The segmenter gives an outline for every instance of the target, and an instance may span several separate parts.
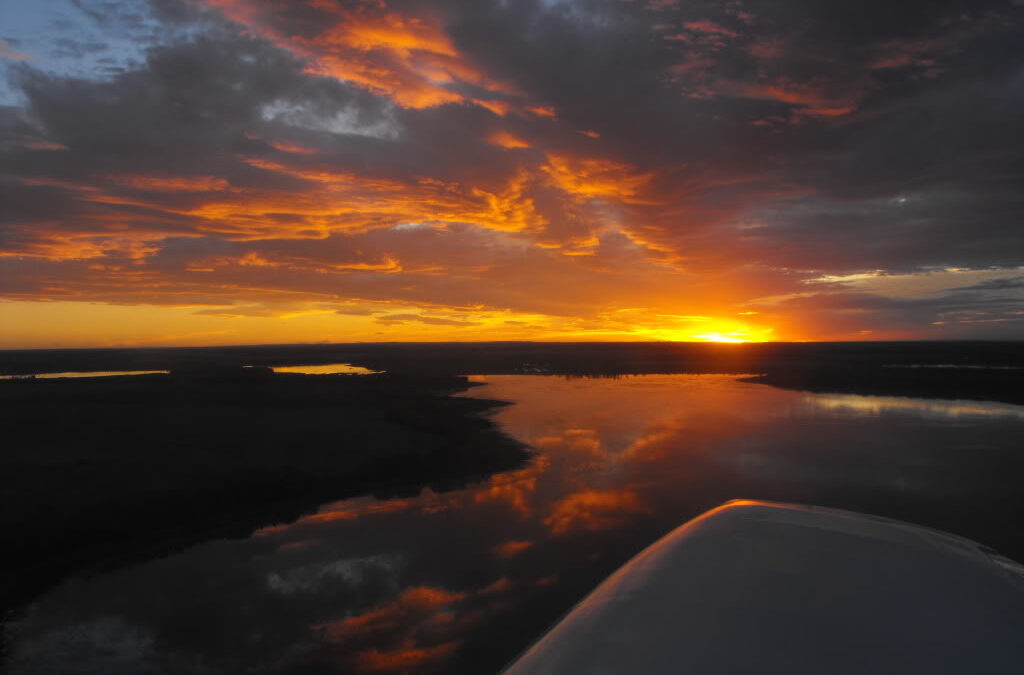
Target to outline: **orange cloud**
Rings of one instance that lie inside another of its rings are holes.
[[[748,84],[734,83],[725,85],[725,91],[746,98],[769,100],[796,105],[800,107],[801,112],[815,116],[829,117],[845,115],[857,109],[860,96],[858,92],[845,92],[840,95],[830,95],[822,84],[797,82],[790,80],[780,80],[774,83],[752,85]]]
[[[22,143],[22,146],[30,150],[45,151],[57,151],[68,150],[68,147],[62,144],[40,139],[31,139]]]
[[[544,473],[550,466],[550,457],[542,455],[534,459],[529,467],[517,471],[509,472],[493,477],[485,487],[473,491],[473,499],[475,503],[502,502],[510,506],[524,518],[529,517],[533,511],[530,501],[536,490],[538,477]]]
[[[648,510],[642,503],[636,493],[629,489],[620,490],[589,490],[572,494],[555,503],[551,515],[543,521],[551,529],[552,533],[557,535],[575,531],[592,531],[608,529],[624,525],[630,516],[644,513]]]
[[[471,223],[487,229],[510,232],[535,231],[546,223],[527,194],[531,177],[525,170],[515,175],[500,189],[491,190],[426,178],[408,182],[339,171],[326,167],[288,165],[261,158],[250,158],[245,161],[255,168],[308,181],[310,185],[298,195],[295,190],[232,188],[222,179],[210,177],[181,177],[119,176],[114,179],[122,186],[154,192],[195,193],[194,205],[174,206],[153,200],[106,193],[96,186],[81,185],[65,186],[83,194],[84,199],[95,204],[140,207],[158,213],[198,217],[200,230],[245,239],[322,238],[333,232],[392,226],[402,222],[423,222],[446,221]],[[78,231],[73,237],[80,239],[105,233],[101,229],[90,233]],[[64,247],[52,249],[54,259],[69,257]],[[150,235],[161,230],[157,221]],[[216,193],[209,197],[201,197],[202,192]],[[41,178],[33,184],[45,184]]]
[[[563,452],[569,451],[587,455],[600,456],[604,453],[600,438],[595,429],[573,428],[562,429],[561,435],[541,438],[536,441],[536,445],[543,448]]]
[[[390,273],[403,271],[401,265],[393,259],[389,258],[380,263],[356,262],[345,263],[337,262],[314,262],[302,259],[288,258],[277,260],[270,259],[256,252],[251,251],[238,258],[219,258],[214,261],[214,266],[235,264],[245,267],[261,267],[297,269],[311,269],[317,271],[341,271],[345,270],[366,271],[374,271],[380,273]]]
[[[524,110],[536,116],[553,119],[557,117],[557,111],[552,106],[529,106]]]
[[[503,131],[496,131],[489,135],[487,141],[493,144],[502,147],[512,149],[528,148],[531,147],[530,143],[510,133]]]
[[[336,623],[321,627],[330,641],[338,642],[387,630],[393,630],[412,619],[428,616],[442,608],[466,598],[466,594],[433,587],[422,586],[407,588],[394,600],[366,613],[348,618]]]
[[[496,556],[502,558],[508,558],[513,557],[527,550],[533,546],[533,542],[527,541],[523,541],[511,540],[498,545],[494,547],[493,551]]]
[[[394,599],[364,613],[314,628],[326,641],[361,649],[349,658],[354,671],[364,673],[387,672],[407,672],[428,663],[440,663],[451,658],[461,645],[460,636],[470,627],[478,625],[485,613],[502,608],[502,601],[490,598],[504,594],[514,586],[508,578],[502,577],[473,593],[457,592],[426,586],[406,588]],[[489,609],[461,610],[453,606],[471,598],[487,599]]]
[[[293,523],[265,527],[256,531],[254,536],[267,536],[280,533],[291,528],[353,520],[374,515],[391,513],[413,508],[413,502],[406,500],[391,500],[380,502],[374,500],[367,504],[362,503],[358,500],[345,501],[339,508],[327,510],[323,512],[306,516]]]
[[[319,152],[316,149],[290,143],[272,141],[268,141],[269,145],[278,150],[285,152],[297,154],[316,154]]]
[[[110,176],[111,180],[117,183],[134,189],[154,191],[175,192],[194,192],[221,191],[230,189],[230,185],[225,179],[213,176],[166,176],[123,175],[119,176]]]
[[[647,173],[639,173],[627,164],[608,159],[596,158],[575,158],[564,154],[550,153],[546,156],[548,161],[542,168],[554,185],[566,192],[583,199],[605,198],[618,200],[629,203],[639,203],[638,195],[651,181],[653,174]]]
[[[726,28],[710,20],[700,20],[683,23],[684,27],[694,32],[698,33],[735,38],[739,35],[736,32]]]
[[[385,672],[409,672],[428,663],[446,661],[454,654],[461,645],[460,639],[429,647],[417,647],[411,641],[396,649],[390,650],[372,649],[358,654],[355,658],[355,666],[357,671],[366,673]]]
[[[428,108],[450,103],[475,103],[498,113],[505,97],[517,95],[516,89],[488,77],[455,48],[438,16],[430,13],[415,15],[392,10],[382,1],[339,4],[310,0],[306,6],[321,13],[320,30],[312,35],[285,30],[287,23],[255,0],[206,0],[207,4],[221,10],[227,17],[252,29],[284,48],[306,59],[310,72],[339,79],[379,95],[386,96],[401,106],[409,108]],[[463,83],[492,94],[489,98],[467,97],[458,90]]]
[[[767,60],[772,60],[782,58],[785,53],[785,49],[781,41],[777,39],[764,38],[756,41],[748,48],[751,55],[758,59]]]
[[[23,61],[27,61],[32,60],[32,56],[18,51],[6,40],[0,38],[0,59],[5,59]]]

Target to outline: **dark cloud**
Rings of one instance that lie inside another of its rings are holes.
[[[109,49],[108,45],[100,42],[87,42],[66,38],[62,38],[54,42],[59,56],[69,58],[82,58],[88,55],[105,51]]]
[[[657,167],[665,192],[681,184],[688,188],[674,203],[699,214],[700,227],[775,218],[783,222],[757,232],[768,244],[751,253],[764,262],[822,269],[912,268],[938,264],[1017,265],[1024,250],[1017,225],[1023,216],[1018,190],[1022,177],[1022,74],[1011,53],[1020,54],[1020,12],[1007,3],[900,3],[899,8],[873,3],[656,3],[657,11],[642,10],[643,3],[572,2],[558,4],[552,12],[539,3],[474,3],[452,30],[462,44],[494,69],[536,93],[576,125],[601,131],[606,144],[637,166]],[[694,228],[668,222],[649,233],[670,245],[686,249]],[[707,209],[722,185],[716,174],[730,174],[745,182],[725,196],[729,206]],[[881,202],[905,193],[918,194],[913,208],[896,212]],[[727,245],[733,233],[727,229],[716,246]],[[712,185],[700,190],[700,177],[710,175]],[[804,259],[795,262],[786,254],[795,251]]]
[[[979,283],[974,285],[953,289],[955,291],[962,292],[985,291],[995,291],[1024,289],[1024,276],[1015,276],[996,279]]]

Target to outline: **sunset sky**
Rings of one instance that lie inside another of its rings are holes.
[[[0,348],[430,340],[832,340],[1024,338],[1024,0],[4,0],[0,6]]]

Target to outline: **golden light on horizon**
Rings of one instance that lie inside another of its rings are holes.
[[[537,313],[437,307],[381,302],[339,304],[320,302],[238,303],[231,305],[198,305],[160,306],[59,301],[51,302],[0,302],[0,324],[12,327],[0,339],[0,350],[43,346],[49,348],[189,346],[331,342],[419,341],[425,342],[509,340],[537,340],[563,342],[624,341],[713,342],[731,343],[760,342],[791,338],[775,329],[733,319],[694,315],[672,315],[643,311],[592,318],[560,317]]]
[[[766,342],[780,339],[774,328],[754,325],[739,320],[698,315],[660,315],[661,325],[654,327],[644,327],[635,329],[634,334],[659,340],[675,342],[710,342],[735,344],[757,342]]]
[[[746,343],[752,341],[735,335],[728,335],[720,333],[704,333],[693,336],[703,341],[727,343]]]

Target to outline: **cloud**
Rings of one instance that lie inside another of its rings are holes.
[[[430,325],[445,326],[476,326],[481,325],[479,322],[467,321],[415,314],[389,314],[376,317],[376,322],[388,325],[392,324],[410,322],[418,322]]]
[[[398,573],[404,562],[400,556],[382,554],[359,558],[338,560],[326,563],[316,563],[278,572],[269,572],[266,578],[267,589],[276,594],[287,596],[298,594],[315,594],[327,592],[332,586],[355,587],[366,584],[371,576],[385,577],[393,586],[396,582]]]
[[[958,292],[994,291],[1013,290],[1024,289],[1024,276],[1017,276],[1013,277],[1006,277],[982,282],[974,285],[952,289]]]
[[[228,319],[324,311],[345,327],[360,318],[401,329],[474,327],[482,335],[547,327],[544,336],[653,336],[663,316],[704,315],[721,322],[746,321],[752,334],[771,327],[778,338],[856,335],[853,308],[876,331],[888,320],[894,334],[932,336],[936,320],[989,334],[982,323],[967,324],[969,304],[1010,325],[1014,306],[991,306],[988,292],[945,292],[939,305],[867,302],[875,294],[854,288],[809,289],[806,280],[879,271],[890,276],[950,268],[1012,270],[1024,264],[1020,191],[1024,96],[1016,26],[1022,10],[1004,2],[910,2],[885,8],[886,22],[870,20],[878,6],[802,1],[730,3],[423,1],[278,3],[265,0],[158,1],[147,12],[117,1],[103,17],[81,5],[92,30],[136,39],[138,62],[78,29],[53,35],[54,46],[87,60],[109,51],[119,72],[76,73],[43,60],[4,60],[8,79],[23,103],[0,109],[0,200],[0,291],[7,300],[100,302],[183,307]],[[769,314],[742,314],[767,298],[781,298]],[[19,54],[29,48],[13,33],[2,46]]]
[[[631,517],[649,510],[642,503],[636,493],[629,489],[620,490],[590,490],[571,494],[554,504],[551,515],[543,522],[551,528],[552,534],[561,535],[571,532],[603,530],[622,526],[628,522]]]
[[[452,103],[469,103],[478,105],[503,115],[509,108],[507,97],[516,92],[511,87],[489,78],[457,49],[435,13],[426,9],[398,12],[384,4],[366,1],[340,4],[305,2],[278,5],[251,0],[207,0],[206,5],[220,10],[229,18],[257,31],[283,48],[305,59],[311,72],[332,77],[387,97],[406,108],[426,108]]]
[[[9,40],[0,39],[0,59],[5,59],[21,61],[28,61],[32,59],[30,55],[20,52],[13,46]]]
[[[510,558],[518,555],[533,547],[534,543],[530,541],[516,540],[510,540],[495,546],[492,550],[495,555],[500,558]]]

